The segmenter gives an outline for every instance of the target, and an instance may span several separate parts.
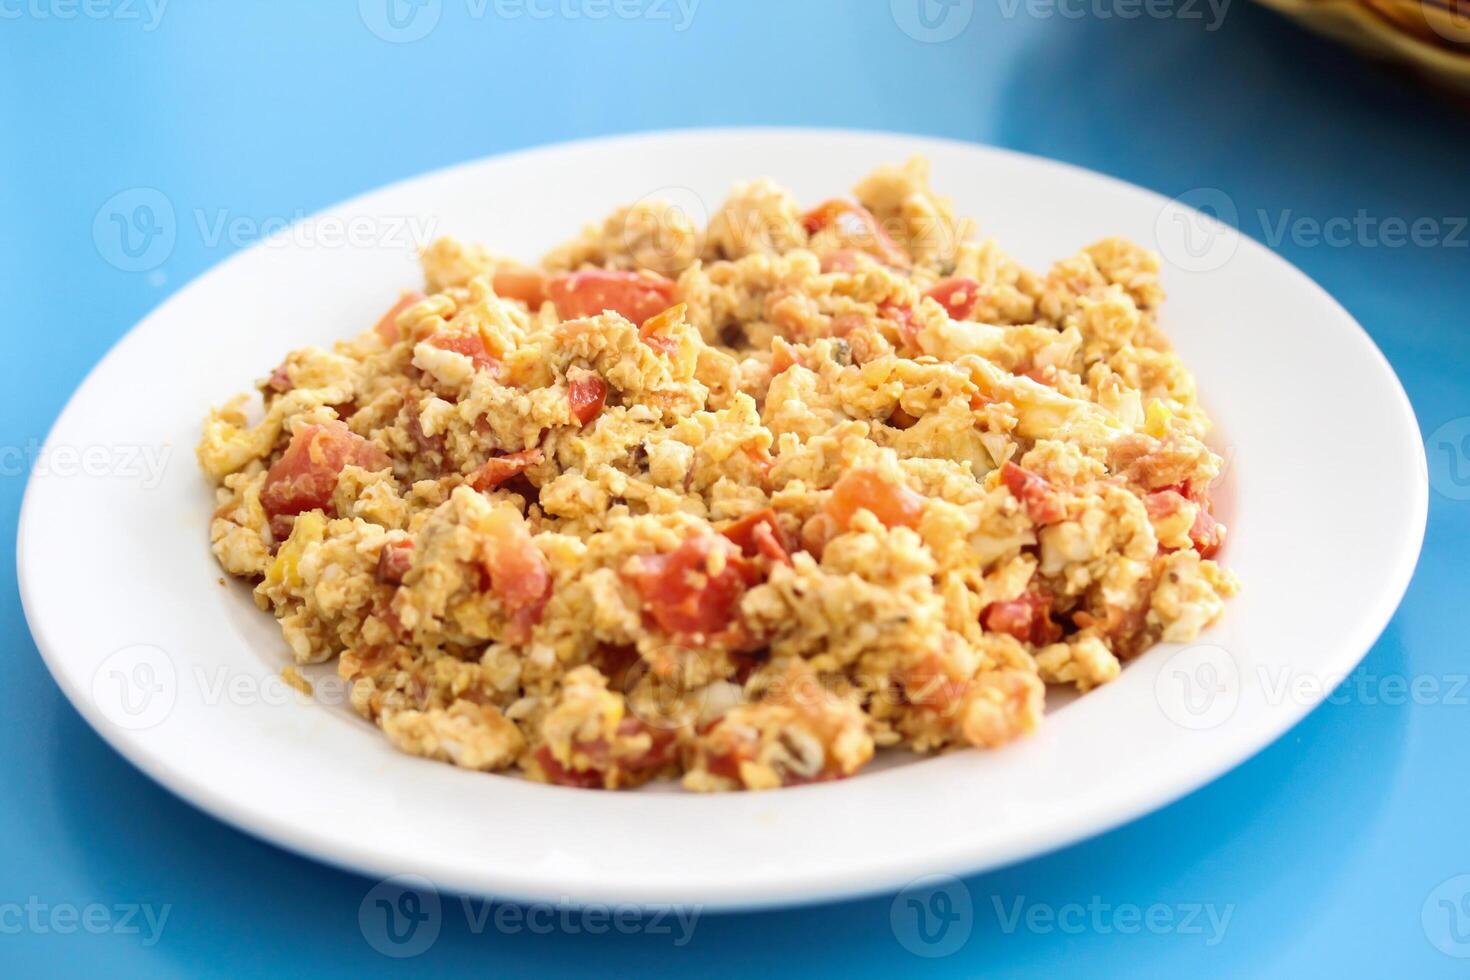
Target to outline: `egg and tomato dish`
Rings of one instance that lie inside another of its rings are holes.
[[[1214,559],[1225,538],[1209,497],[1223,461],[1203,443],[1209,425],[1190,377],[1161,330],[1158,256],[1120,239],[1098,241],[1040,275],[1020,266],[931,189],[926,162],[879,168],[844,196],[806,207],[768,178],[737,185],[704,228],[657,200],[620,209],[531,266],[446,238],[423,251],[424,289],[405,293],[360,337],[292,352],[263,382],[209,415],[197,457],[218,490],[210,537],[222,568],[253,583],[257,605],[276,616],[296,664],[335,662],[355,708],[402,751],[480,771],[512,771],[555,785],[615,789],[667,778],[699,791],[777,788],[853,776],[884,746],[930,753],[965,747],[998,748],[1037,730],[1048,684],[1087,690],[1115,679],[1126,662],[1157,642],[1188,642],[1220,616],[1235,581]]]

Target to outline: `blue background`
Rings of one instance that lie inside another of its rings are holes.
[[[438,27],[414,43],[385,43],[351,4],[172,2],[152,31],[141,3],[92,19],[61,0],[3,0],[0,16],[0,282],[3,286],[0,446],[23,447],[40,438],[89,367],[140,317],[236,247],[207,241],[190,217],[199,209],[259,220],[311,211],[380,184],[460,160],[573,137],[700,124],[835,125],[939,134],[1030,151],[1103,171],[1170,195],[1216,186],[1237,202],[1242,229],[1262,239],[1280,218],[1431,218],[1446,237],[1470,210],[1465,109],[1307,35],[1271,13],[1236,0],[1216,31],[1202,3],[1170,18],[1068,17],[982,0],[957,38],[928,44],[901,32],[888,4],[702,0],[686,30],[667,20],[472,16],[465,0],[443,0]],[[603,969],[651,976],[784,974],[1049,976],[1070,967],[1101,974],[1311,976],[1466,975],[1470,962],[1436,950],[1420,920],[1431,890],[1470,869],[1463,753],[1470,725],[1463,679],[1470,606],[1463,598],[1470,503],[1456,500],[1465,445],[1429,440],[1435,486],[1424,558],[1403,606],[1362,667],[1367,693],[1345,690],[1259,757],[1172,807],[1091,842],[965,883],[975,903],[971,935],[956,953],[936,960],[912,955],[891,926],[889,897],[771,914],[705,917],[685,947],[666,936],[476,932],[450,898],[437,943],[409,964],[417,970],[560,975]],[[198,813],[146,779],[101,742],[57,692],[32,645],[8,565],[0,569],[0,628],[8,655],[0,705],[0,912],[7,903],[172,905],[161,940],[149,948],[140,935],[0,928],[0,971],[14,975],[366,975],[401,968],[368,946],[357,918],[369,881],[278,852]],[[1470,414],[1470,250],[1460,244],[1392,247],[1368,233],[1330,245],[1297,234],[1270,244],[1340,299],[1373,336],[1404,379],[1425,433]],[[1003,930],[990,896],[1059,908],[1070,902],[1232,908],[1223,942],[1187,931],[1125,936],[1110,928]],[[131,273],[107,263],[92,236],[93,217],[112,194],[136,186],[160,188],[181,214],[174,250],[156,271]],[[24,479],[12,465],[0,479],[0,548],[10,552]],[[1410,705],[1377,686],[1388,675],[1436,680],[1442,696]]]

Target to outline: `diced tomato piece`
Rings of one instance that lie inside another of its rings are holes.
[[[656,334],[644,331],[640,336],[644,343],[659,353],[667,356],[676,352],[678,345],[677,339],[664,334]]]
[[[1017,599],[992,603],[983,609],[980,617],[982,626],[989,631],[1010,634],[1019,640],[1037,645],[1044,645],[1058,641],[1062,634],[1061,627],[1051,619],[1052,596],[1039,591],[1030,591]]]
[[[823,252],[820,258],[820,270],[824,273],[837,272],[847,274],[855,273],[860,267],[860,256],[864,253],[855,249],[837,249]]]
[[[914,348],[919,348],[918,338],[919,327],[914,318],[914,310],[886,300],[878,309],[880,317],[891,321],[897,325],[901,337],[906,344]]]
[[[617,312],[633,323],[640,324],[673,305],[675,283],[669,279],[651,274],[610,270],[591,270],[554,276],[547,285],[547,294],[564,320],[597,315],[608,309]]]
[[[1195,521],[1189,533],[1190,538],[1201,558],[1208,559],[1216,557],[1223,543],[1224,531],[1220,524],[1215,520],[1211,512],[1212,502],[1206,495],[1201,494],[1194,499],[1199,506]]]
[[[1171,488],[1148,493],[1144,498],[1144,502],[1148,515],[1154,519],[1163,518],[1178,512],[1187,501],[1184,495]]]
[[[1145,496],[1144,501],[1149,515],[1156,518],[1177,512],[1183,501],[1188,500],[1196,504],[1197,512],[1189,533],[1192,544],[1201,557],[1207,559],[1216,557],[1224,541],[1224,530],[1212,515],[1213,504],[1207,492],[1192,490],[1188,485],[1178,485],[1151,492]]]
[[[509,607],[520,608],[534,605],[544,599],[549,582],[549,576],[543,555],[525,532],[510,540],[495,543],[485,560],[493,593]]]
[[[705,760],[705,768],[710,774],[732,780],[738,784],[741,784],[740,767],[741,762],[748,761],[742,754],[734,750],[710,754]]]
[[[836,520],[824,512],[819,512],[804,522],[800,530],[800,549],[807,551],[815,558],[820,561],[827,544],[846,528],[839,527]]]
[[[496,269],[492,281],[492,288],[496,295],[503,299],[517,300],[525,303],[533,311],[539,308],[546,296],[548,277],[543,271],[528,267],[515,267],[503,266]]]
[[[639,332],[640,340],[653,349],[666,356],[675,353],[678,348],[678,339],[667,332],[668,328],[672,326],[683,318],[685,310],[684,303],[667,308],[644,321]]]
[[[846,313],[833,316],[831,330],[833,336],[844,337],[867,324],[867,317],[860,313]]]
[[[973,312],[980,298],[980,284],[974,278],[958,276],[939,281],[924,294],[938,301],[946,310],[952,320],[966,320]]]
[[[537,447],[491,458],[471,474],[467,482],[473,489],[483,492],[494,488],[531,467],[538,465],[544,461],[544,452]]]
[[[378,446],[353,432],[341,421],[334,421],[319,425],[307,425],[296,432],[283,455],[268,471],[261,497],[262,504],[268,516],[292,515],[327,506],[335,490],[340,473],[350,464],[372,471],[383,469],[390,464],[389,458]]]
[[[511,642],[522,643],[530,639],[535,626],[540,623],[546,605],[549,600],[549,582],[547,592],[533,602],[517,608],[512,612],[506,638]]]
[[[803,227],[809,235],[814,235],[828,226],[837,214],[851,206],[850,202],[834,199],[823,203],[805,213],[802,218]]]
[[[399,315],[409,308],[425,298],[423,293],[415,291],[409,291],[403,293],[397,303],[387,311],[377,323],[373,329],[386,344],[394,344],[399,338],[399,333],[396,321]]]
[[[750,446],[744,446],[743,451],[760,473],[763,486],[768,484],[771,472],[776,462],[766,447],[758,448]]]
[[[1190,538],[1201,558],[1208,559],[1216,557],[1223,542],[1223,535],[1220,524],[1206,510],[1201,509],[1198,513],[1194,524],[1189,532]]]
[[[273,543],[271,553],[274,555],[281,544],[289,538],[292,532],[294,524],[294,515],[279,514],[270,516],[268,525]]]
[[[590,371],[575,377],[569,377],[569,400],[572,415],[579,425],[586,425],[598,416],[604,408],[608,388],[601,376]]]
[[[738,785],[743,783],[740,772],[741,763],[754,759],[758,746],[755,734],[749,730],[727,725],[721,719],[712,723],[702,732],[706,737],[699,746],[698,758],[707,772],[733,781]]]
[[[869,510],[887,527],[904,526],[916,528],[924,512],[925,498],[904,485],[888,482],[871,469],[857,468],[848,471],[835,483],[823,511],[844,529],[848,527],[853,516],[860,510]]]
[[[268,388],[278,393],[286,393],[292,390],[294,386],[289,376],[287,365],[283,362],[272,373],[267,383]]]
[[[650,747],[640,755],[622,757],[615,760],[622,769],[632,773],[642,773],[656,771],[668,765],[675,757],[677,745],[676,733],[671,730],[652,727],[637,718],[626,717],[618,724],[618,736],[627,737],[645,734],[650,737]]]
[[[790,565],[791,561],[787,544],[773,509],[767,508],[742,518],[722,529],[721,533],[740,548],[744,556],[748,558],[763,556],[775,562]]]
[[[910,259],[897,245],[871,212],[854,202],[841,199],[831,199],[803,215],[803,224],[808,233],[814,235],[829,228],[834,230],[844,246],[867,252],[887,265],[905,267],[910,265]]]
[[[1065,505],[1059,492],[1044,478],[1008,460],[1001,468],[1001,479],[1010,492],[1021,501],[1032,521],[1040,525],[1055,523],[1064,519],[1066,515]]]
[[[593,789],[606,788],[610,773],[616,786],[626,784],[630,776],[636,781],[666,767],[675,759],[678,741],[674,731],[654,728],[635,718],[627,717],[618,722],[616,747],[609,744],[607,739],[599,737],[594,740],[573,742],[572,748],[579,761],[587,763],[587,768],[579,770],[562,765],[555,757],[549,746],[542,746],[534,755],[549,782],[559,785]],[[648,736],[647,749],[631,749],[620,740]]]
[[[463,355],[471,359],[477,371],[483,370],[493,372],[498,371],[499,361],[489,353],[481,336],[477,333],[450,333],[436,335],[428,341],[434,347]]]
[[[551,579],[545,557],[534,542],[523,518],[511,508],[503,506],[492,511],[484,525],[485,549],[482,555],[482,563],[489,578],[491,592],[511,611],[511,642],[521,642],[529,638],[530,630],[538,621],[551,591]]]
[[[556,785],[586,789],[603,789],[605,784],[602,772],[596,769],[574,770],[561,765],[555,758],[549,746],[543,746],[535,752],[536,761],[549,782]]]
[[[376,575],[377,581],[384,584],[400,585],[411,568],[415,544],[411,541],[394,541],[384,545],[380,551]]]
[[[1045,369],[1033,367],[1020,373],[1039,384],[1054,388],[1054,383],[1056,379],[1055,368],[1049,368]],[[1049,376],[1048,370],[1052,371]]]
[[[700,535],[685,540],[676,551],[634,559],[629,576],[655,622],[668,633],[681,636],[718,634],[730,626],[745,590],[758,581],[758,575],[733,544],[722,536]],[[711,560],[717,553],[724,566],[717,572],[710,572]]]
[[[778,337],[773,339],[772,346],[772,358],[770,367],[771,375],[774,378],[799,363],[794,347],[783,339]]]

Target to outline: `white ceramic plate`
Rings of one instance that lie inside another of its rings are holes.
[[[565,145],[471,163],[386,188],[335,208],[271,243],[242,252],[183,289],[132,331],[88,378],[57,422],[24,503],[18,569],[28,620],[55,679],[86,719],[122,754],[171,790],[223,820],[294,851],[373,875],[421,873],[442,889],[523,899],[758,906],[890,890],[931,872],[973,872],[1061,846],[1156,809],[1239,763],[1285,731],[1357,663],[1387,623],[1407,584],[1421,545],[1427,502],[1425,459],[1412,409],[1386,361],[1348,314],[1310,280],[1264,248],[1152,193],[1065,165],[973,145],[888,134],[787,130],[662,133]],[[273,619],[255,609],[244,586],[223,587],[206,543],[212,496],[191,455],[206,408],[269,372],[287,350],[364,330],[418,275],[406,218],[531,259],[617,205],[660,192],[694,211],[717,205],[734,180],[768,173],[812,203],[845,189],[874,165],[918,153],[932,159],[935,184],[1021,260],[1040,268],[1109,233],[1158,247],[1168,260],[1164,322],[1197,378],[1230,465],[1217,499],[1232,532],[1224,558],[1246,584],[1220,624],[1189,649],[1158,647],[1128,667],[1119,681],[1053,711],[1038,735],[1012,747],[887,765],[847,781],[764,794],[591,793],[464,771],[398,754],[323,682],[323,701],[303,703],[277,680],[287,655]],[[168,451],[160,476],[144,464]]]

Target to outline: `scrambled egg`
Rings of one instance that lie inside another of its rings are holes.
[[[917,160],[873,173],[845,197],[807,209],[768,179],[738,185],[704,230],[655,201],[620,210],[530,267],[448,239],[424,251],[425,293],[406,293],[376,326],[334,348],[293,351],[261,386],[263,416],[242,395],[209,415],[197,456],[220,489],[210,537],[223,569],[251,581],[299,664],[336,661],[355,707],[403,751],[483,771],[518,770],[537,781],[609,789],[670,777],[697,791],[779,787],[851,776],[887,745],[922,751],[1001,746],[1037,729],[1049,683],[1087,690],[1116,678],[1124,662],[1158,641],[1186,642],[1219,617],[1236,584],[1213,560],[1225,537],[1208,495],[1222,462],[1202,441],[1208,426],[1190,377],[1159,330],[1158,257],[1124,240],[1101,240],[1038,276],[974,233],[929,186],[927,163]]]

